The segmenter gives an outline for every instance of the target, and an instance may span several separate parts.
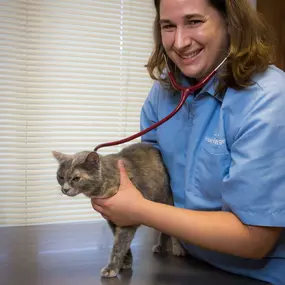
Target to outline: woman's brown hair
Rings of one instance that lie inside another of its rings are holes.
[[[211,5],[224,17],[227,23],[230,41],[229,53],[229,57],[226,65],[219,74],[219,83],[215,93],[223,92],[229,87],[236,89],[242,89],[251,85],[252,83],[251,79],[254,74],[265,71],[268,66],[274,63],[275,58],[274,53],[274,46],[275,40],[273,31],[266,23],[247,0],[208,0]],[[159,17],[160,13],[159,9],[161,0],[154,0],[154,4],[156,9],[156,15],[154,23],[154,38],[155,46],[147,65],[147,68],[151,78],[165,83],[169,86],[168,77],[162,76],[164,72],[166,65],[164,56],[165,54],[162,44],[161,33],[159,21]],[[175,65],[168,57],[168,66],[178,79],[179,73],[175,67]]]

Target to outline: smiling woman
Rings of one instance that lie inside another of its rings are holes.
[[[202,80],[208,74],[224,59],[228,51],[228,42],[226,21],[222,14],[212,6],[208,5],[206,1],[194,0],[196,1],[179,1],[179,4],[175,1],[163,1],[163,5],[160,6],[160,19],[159,21],[161,30],[162,44],[167,55],[187,77],[194,78],[198,81]],[[179,5],[179,9],[176,9],[173,5]]]
[[[154,1],[157,14],[154,24],[154,29],[155,47],[148,63],[148,70],[151,78],[169,84],[168,78],[163,75],[165,71],[165,62],[164,55],[167,48],[173,49],[169,57],[168,65],[173,73],[174,72],[179,80],[180,75],[180,71],[177,67],[187,61],[183,61],[176,47],[183,39],[179,33],[183,30],[184,40],[189,42],[179,51],[185,56],[187,52],[210,52],[211,57],[207,57],[207,64],[205,61],[206,56],[201,58],[204,60],[198,62],[202,66],[191,65],[191,69],[196,68],[201,71],[203,66],[208,72],[202,72],[200,76],[204,76],[208,74],[211,66],[217,65],[228,52],[231,56],[227,62],[227,72],[220,72],[219,77],[220,79],[216,89],[217,93],[224,92],[227,86],[240,89],[251,85],[251,78],[255,73],[264,72],[268,64],[273,64],[275,59],[274,46],[276,42],[272,28],[259,18],[252,4],[247,1],[208,1],[212,5],[205,6],[205,1],[197,1],[197,5],[191,10],[188,9],[187,1],[182,0],[178,2],[180,9],[187,9],[183,20],[182,13],[179,20],[179,10],[176,15],[179,23],[172,22],[170,35],[162,28],[162,24],[167,20],[168,25],[164,28],[170,28],[169,24],[171,19],[165,19],[160,14],[161,6],[165,7],[166,11],[175,11],[170,9],[174,2],[162,1],[167,5],[160,5],[160,0]],[[220,21],[209,24],[214,18],[208,16],[212,13]],[[180,60],[176,63],[171,59],[175,57]],[[174,44],[174,40],[177,35],[179,42]],[[201,33],[206,26],[210,27],[205,32]],[[164,47],[163,41],[166,41],[167,47]],[[221,58],[215,60],[215,55]],[[189,16],[193,20],[188,22]],[[195,3],[191,1],[190,7]],[[190,44],[193,40],[194,47]],[[224,38],[220,37],[224,34]]]
[[[213,71],[226,55],[228,55],[224,64],[214,77],[202,88],[189,97],[174,119],[144,135],[142,140],[156,146],[161,152],[163,160],[169,173],[175,206],[171,206],[149,201],[140,195],[122,167],[120,188],[116,195],[108,199],[93,199],[92,204],[96,210],[119,226],[129,226],[135,224],[143,224],[178,238],[190,254],[224,270],[268,282],[275,285],[285,285],[285,234],[284,194],[285,180],[284,170],[285,166],[285,124],[284,120],[285,106],[285,73],[274,65],[274,49],[271,29],[261,18],[248,0],[155,0],[156,16],[154,24],[154,36],[155,44],[153,52],[148,63],[148,70],[151,77],[156,80],[142,109],[141,116],[141,128],[145,129],[162,119],[178,102],[177,90],[170,87],[169,78],[165,72],[167,64],[174,75],[177,82],[184,86],[192,86]]]

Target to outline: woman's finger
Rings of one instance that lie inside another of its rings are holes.
[[[100,206],[96,204],[91,200],[91,202],[93,209],[101,214],[103,213],[103,208]]]
[[[102,217],[107,220],[111,220],[110,219],[107,215],[101,214]]]
[[[91,200],[92,204],[94,204],[101,207],[105,206],[106,202],[106,198],[92,198]]]
[[[129,178],[125,168],[123,160],[119,160],[118,162],[118,166],[120,174],[120,185],[124,185],[122,184],[126,183],[126,181],[129,181]]]

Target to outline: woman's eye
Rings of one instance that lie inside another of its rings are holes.
[[[163,31],[164,30],[168,30],[174,28],[174,26],[169,24],[162,26]]]
[[[189,20],[188,23],[190,25],[196,25],[202,22],[200,21],[202,20]]]
[[[80,179],[80,177],[78,176],[76,176],[72,178],[73,183],[74,182],[78,182]]]

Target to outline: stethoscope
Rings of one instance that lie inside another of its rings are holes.
[[[217,72],[227,59],[229,55],[227,55],[221,63],[206,77],[198,83],[196,85],[188,87],[184,87],[178,84],[175,79],[173,74],[170,70],[166,59],[166,63],[167,71],[171,84],[173,88],[179,91],[181,91],[181,98],[179,103],[177,107],[167,116],[161,120],[155,123],[149,127],[135,134],[124,139],[119,140],[111,142],[101,144],[95,147],[94,151],[96,151],[101,148],[104,147],[118,145],[132,140],[147,133],[157,127],[164,123],[175,115],[181,108],[190,94],[191,94],[203,87]]]

